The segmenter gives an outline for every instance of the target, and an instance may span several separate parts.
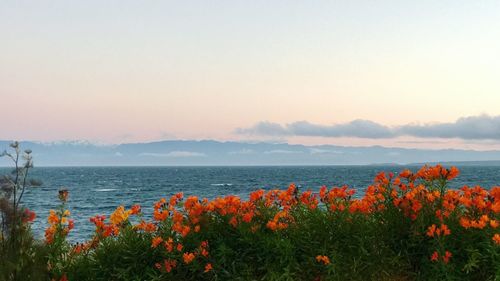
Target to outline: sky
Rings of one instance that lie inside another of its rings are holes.
[[[0,118],[1,122],[0,139],[33,140],[37,141],[84,140],[100,143],[141,142],[168,139],[200,139],[285,142],[306,144],[367,145],[426,148],[500,149],[500,36],[500,1],[146,1],[48,1],[0,0]]]

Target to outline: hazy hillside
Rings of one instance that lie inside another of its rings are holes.
[[[444,150],[434,150],[391,148],[377,146],[365,147],[348,147],[327,145],[315,146],[293,145],[288,144],[223,142],[208,140],[204,141],[166,141],[146,143],[132,143],[117,145],[97,145],[86,142],[56,142],[52,143],[22,142],[22,148],[32,148],[36,166],[93,165],[340,165],[363,164],[395,164],[441,162],[458,162],[465,165],[462,161],[473,164],[491,164],[498,165],[500,160],[500,151],[481,151],[448,149]],[[0,150],[8,148],[9,141],[0,141]],[[6,159],[2,159],[0,165],[7,165]],[[481,161],[496,161],[497,162],[483,162]]]

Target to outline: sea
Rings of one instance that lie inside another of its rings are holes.
[[[216,167],[37,167],[30,171],[32,178],[42,181],[42,186],[28,189],[23,197],[22,205],[36,212],[37,216],[32,226],[35,236],[42,239],[49,210],[58,208],[58,189],[69,189],[69,196],[67,206],[75,223],[75,227],[68,237],[71,242],[84,241],[92,236],[95,227],[88,220],[97,214],[110,215],[119,204],[128,207],[134,204],[141,204],[145,218],[151,219],[153,203],[163,197],[167,197],[182,191],[185,196],[194,195],[211,199],[221,196],[232,194],[247,199],[249,193],[258,189],[286,189],[292,182],[302,191],[309,189],[317,192],[323,184],[329,187],[346,185],[357,190],[360,195],[373,182],[373,178],[381,171],[396,173],[406,168],[416,171],[420,166],[286,166]],[[461,174],[450,183],[450,188],[459,188],[465,185],[472,186],[479,185],[487,189],[500,185],[500,166],[459,166]],[[0,168],[0,174],[10,173],[8,168]]]

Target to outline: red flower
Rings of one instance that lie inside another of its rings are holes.
[[[195,255],[192,253],[184,253],[183,255],[183,259],[184,263],[188,264],[192,262],[195,258]]]
[[[140,205],[133,205],[130,210],[132,212],[129,214],[134,215],[135,215],[141,212],[141,208]]]
[[[434,251],[432,255],[431,256],[430,260],[433,261],[437,261],[439,257],[439,255],[437,251]]]
[[[452,256],[451,252],[447,251],[446,250],[444,257],[443,255],[443,260],[445,264],[449,262],[449,260]]]
[[[29,222],[30,222],[34,221],[36,217],[36,213],[26,208],[24,212],[24,215],[22,220],[24,223]]]
[[[500,234],[496,233],[492,238],[493,241],[498,245],[500,245]]]
[[[205,273],[210,271],[214,268],[212,268],[212,264],[211,263],[207,263],[205,267],[204,273],[205,271]]]

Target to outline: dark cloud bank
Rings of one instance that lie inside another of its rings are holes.
[[[390,127],[368,120],[358,119],[345,124],[325,125],[319,125],[304,121],[295,122],[290,124],[283,125],[266,121],[260,122],[249,128],[237,128],[235,133],[249,135],[278,136],[309,136],[332,137],[350,137],[380,139],[383,138],[393,138],[401,136],[410,136],[422,138],[458,138],[466,140],[500,140],[500,116],[479,115],[477,116],[463,117],[452,123],[420,124],[410,124],[399,126]]]

